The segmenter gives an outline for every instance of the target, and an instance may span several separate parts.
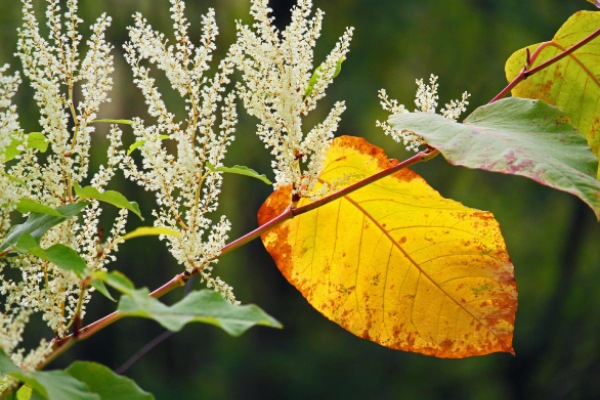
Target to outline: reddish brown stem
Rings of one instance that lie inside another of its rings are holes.
[[[393,166],[321,199],[301,207],[296,208],[292,206],[288,207],[284,212],[270,221],[224,246],[220,255],[224,255],[252,241],[276,226],[298,215],[311,211],[398,171],[416,163],[429,160],[440,153],[434,149],[427,149],[406,160],[399,162]],[[517,84],[533,74],[553,64],[572,53],[600,35],[600,28],[593,33],[568,49],[556,56],[535,67],[530,69],[531,64],[539,54],[541,50],[552,42],[546,42],[539,46],[531,57],[528,53],[526,63],[519,74],[499,93],[488,103],[492,103],[507,95]],[[77,342],[86,339],[101,330],[122,318],[124,316],[116,311],[80,329],[77,335],[71,335],[53,341],[54,351],[38,369],[42,368]],[[182,273],[177,275],[160,287],[152,292],[151,296],[158,298],[183,285],[193,275],[200,271],[196,270],[191,273]]]
[[[309,204],[297,208],[290,206],[281,214],[270,221],[224,246],[219,256],[224,255],[248,243],[282,223],[296,216],[311,211],[359,189],[416,163],[429,160],[440,153],[436,150],[429,148],[403,161],[397,163],[391,167]],[[121,313],[116,311],[80,329],[77,336],[73,334],[53,341],[54,351],[38,368],[42,368],[77,342],[88,338],[123,317]],[[175,275],[172,279],[151,293],[152,297],[159,298],[178,287],[183,286],[192,275],[197,274],[200,270],[196,270],[190,273],[186,272]]]
[[[517,76],[500,92],[488,103],[492,103],[508,95],[513,88],[528,77],[542,70],[564,58],[585,45],[600,35],[600,28],[588,36],[569,48],[565,50],[561,53],[542,63],[535,67],[530,69],[530,66],[535,60],[543,48],[544,48],[553,42],[545,42],[541,44],[531,56],[527,55],[527,59],[525,64]]]

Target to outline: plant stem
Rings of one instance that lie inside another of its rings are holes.
[[[290,205],[285,211],[275,218],[224,246],[221,251],[220,256],[225,255],[259,237],[280,224],[297,216],[306,213],[338,199],[374,182],[417,163],[430,160],[439,154],[437,150],[428,148],[403,161],[398,162],[391,167],[377,173],[309,204],[297,208]],[[47,358],[37,369],[41,369],[68,349],[77,342],[84,340],[124,317],[118,310],[98,320],[91,323],[80,329],[77,335],[72,334],[63,338],[55,339],[52,344],[54,348],[52,353]],[[199,269],[192,272],[185,272],[178,274],[150,294],[153,298],[159,298],[178,287],[184,286],[191,276],[198,274]]]
[[[529,68],[531,63],[535,60],[540,53],[542,49],[553,43],[552,41],[541,43],[531,57],[528,56],[525,64],[517,76],[500,92],[487,104],[492,103],[504,97],[509,94],[511,90],[521,82],[530,76],[542,70],[564,58],[594,39],[600,35],[600,28],[574,45],[557,55],[533,68]]]
[[[221,251],[220,256],[225,255],[259,237],[280,224],[296,216],[313,210],[338,199],[374,182],[390,175],[402,169],[417,163],[430,160],[439,154],[437,150],[429,148],[405,160],[398,163],[391,167],[353,184],[330,195],[301,207],[295,207],[291,205],[280,215],[224,246]],[[533,68],[529,69],[530,65],[545,47],[553,42],[542,43],[534,53],[532,57],[527,56],[527,61],[518,75],[500,92],[488,103],[492,103],[504,97],[517,85],[528,77],[557,62],[572,53],[600,35],[600,28],[582,40],[563,52]],[[36,368],[41,369],[68,349],[77,342],[86,339],[101,330],[122,318],[122,314],[116,311],[82,328],[77,335],[72,334],[60,339],[55,339],[52,344],[54,348],[52,354],[41,364]],[[192,273],[186,272],[178,274],[150,294],[152,297],[159,298],[178,287],[183,286],[188,279],[199,271],[195,269]]]

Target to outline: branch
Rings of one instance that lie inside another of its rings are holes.
[[[492,103],[504,97],[516,86],[523,80],[557,62],[585,45],[600,35],[600,28],[574,45],[548,60],[533,68],[529,69],[530,65],[540,53],[541,50],[553,42],[552,41],[544,42],[539,46],[530,58],[528,51],[527,55],[527,59],[525,64],[517,76],[500,92],[487,104]]]
[[[301,207],[296,208],[291,205],[281,214],[270,221],[260,226],[248,233],[229,243],[223,247],[219,256],[225,255],[259,237],[284,222],[297,216],[308,212],[332,202],[357,190],[414,164],[432,159],[440,153],[436,149],[428,148],[403,161],[399,162],[391,167],[366,178],[318,200]],[[79,330],[77,335],[71,334],[63,338],[56,338],[52,341],[53,351],[42,364],[38,365],[36,369],[40,369],[44,367],[76,343],[86,339],[124,317],[118,310],[100,319],[89,324]],[[155,298],[159,298],[175,289],[184,285],[193,275],[198,274],[199,268],[191,272],[184,272],[176,275],[163,285],[153,291],[150,295]]]

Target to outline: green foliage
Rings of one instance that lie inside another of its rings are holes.
[[[138,216],[142,221],[143,219],[139,206],[136,202],[127,200],[127,199],[124,195],[117,191],[109,190],[102,192],[91,186],[81,187],[75,184],[74,188],[77,195],[82,199],[93,199],[108,203],[120,208],[128,209]]]
[[[143,227],[139,227],[123,236],[123,240],[127,240],[139,237],[152,236],[164,235],[168,235],[178,237],[182,235],[178,232],[169,228],[163,227],[151,227],[145,226]]]
[[[65,371],[78,380],[87,384],[91,391],[99,395],[102,400],[145,400],[155,398],[151,394],[144,391],[133,381],[125,377],[119,375],[103,365],[91,362],[85,362],[77,361],[69,366]]]
[[[127,155],[129,155],[135,151],[137,149],[143,145],[144,145],[145,141],[146,140],[138,140],[130,145],[127,152]],[[168,135],[163,135],[159,135],[159,136],[161,140],[166,140],[170,139],[170,136]]]
[[[431,113],[416,113],[395,115],[389,120],[393,126],[416,132],[425,139],[428,145],[439,150],[451,164],[490,171],[524,176],[549,187],[573,194],[588,204],[600,219],[600,183],[595,177],[598,161],[580,133],[568,123],[568,118],[565,113],[540,101],[517,98],[509,98],[478,108],[460,124]]]
[[[69,271],[75,272],[79,277],[83,277],[86,272],[86,264],[78,252],[68,246],[60,244],[56,244],[46,249],[42,249],[39,245],[39,242],[30,234],[25,232],[19,239],[14,249],[19,252],[33,255],[42,259],[53,263],[60,268]]]
[[[33,132],[21,136],[17,134],[13,139],[10,145],[5,149],[4,154],[4,162],[10,161],[14,159],[21,154],[22,150],[22,146],[25,142],[26,146],[24,147],[31,149],[36,149],[43,153],[47,152],[48,143],[45,137],[42,133],[38,132]]]
[[[548,103],[559,107],[568,114],[572,122],[587,139],[590,146],[596,155],[600,155],[600,102],[597,101],[600,96],[600,64],[598,60],[600,56],[600,41],[594,40],[562,59],[528,77],[517,85],[512,91],[513,96],[540,99]],[[525,69],[531,70],[576,45],[600,29],[600,11],[580,11],[571,16],[556,33],[551,41],[530,45],[513,53],[507,61],[505,68],[508,81],[513,80]],[[600,177],[600,168],[596,177]]]
[[[14,246],[19,240],[22,235],[26,233],[30,234],[34,239],[38,240],[51,228],[80,213],[89,203],[84,201],[57,207],[51,211],[47,208],[43,207],[38,207],[31,202],[26,200],[24,203],[20,203],[23,209],[37,207],[38,212],[32,212],[24,223],[13,226],[5,238],[0,246],[0,252],[4,252]],[[56,216],[57,212],[61,216]]]
[[[133,381],[115,373],[108,368],[96,363],[79,361],[72,364],[65,370],[26,372],[17,367],[6,355],[3,350],[0,350],[0,372],[13,378],[33,389],[29,398],[27,391],[18,390],[17,399],[77,400],[124,400],[153,399],[152,395],[144,391]]]
[[[271,185],[272,183],[264,174],[260,174],[256,171],[252,169],[245,166],[235,165],[232,167],[214,167],[211,163],[207,162],[206,164],[208,169],[211,171],[217,171],[222,172],[242,175],[251,177],[260,180],[266,184]]]
[[[309,96],[313,91],[314,87],[319,80],[324,68],[324,64],[320,64],[315,70],[309,81],[307,86],[305,90],[305,96]],[[342,64],[345,60],[344,58],[340,58],[336,64],[335,69],[333,74],[333,78],[337,77],[341,71]]]
[[[451,164],[510,174],[522,175],[552,188],[573,194],[588,204],[600,219],[600,185],[594,175],[598,161],[581,136],[566,122],[569,117],[585,135],[597,156],[597,124],[588,129],[583,124],[596,121],[597,110],[590,111],[590,106],[598,103],[597,85],[590,88],[575,72],[580,62],[565,70],[549,68],[528,78],[524,83],[532,84],[531,95],[515,90],[512,95],[537,98],[559,105],[568,115],[543,103],[514,98],[478,108],[461,125],[432,114],[413,114],[397,116],[392,120],[399,128],[413,130],[425,138],[428,144],[441,152]],[[209,291],[194,292],[176,304],[168,306],[152,297],[147,289],[137,289],[123,274],[99,272],[90,275],[81,256],[67,246],[57,244],[45,249],[40,247],[39,240],[48,230],[80,212],[89,203],[83,202],[55,208],[24,198],[17,205],[18,212],[31,214],[23,224],[15,225],[0,245],[0,257],[11,251],[28,253],[55,264],[60,268],[75,272],[80,278],[92,278],[85,283],[95,287],[105,296],[112,299],[105,283],[122,293],[117,312],[122,316],[152,319],[171,331],[180,331],[187,323],[198,322],[218,326],[231,335],[238,335],[254,325],[281,327],[279,323],[256,306],[235,307],[216,293]],[[99,364],[77,362],[64,371],[23,372],[0,352],[0,371],[28,384],[16,396],[29,399],[25,389],[29,387],[34,390],[31,398],[60,399],[144,399],[153,397],[138,387],[134,382],[119,376]],[[75,190],[81,199],[94,199],[127,209],[142,218],[138,203],[128,201],[125,195],[115,191],[101,192],[90,186],[82,188],[75,185]],[[41,133],[33,132],[20,139],[14,139],[4,153],[4,161],[14,160],[21,154],[23,146],[43,152],[47,151],[48,143]],[[215,167],[207,162],[208,170],[250,176],[271,185],[267,177],[245,166]],[[141,236],[164,235],[179,236],[177,232],[165,227],[141,227],[123,236],[125,240]],[[519,71],[526,57],[524,49],[514,54],[506,65],[509,78]],[[322,72],[320,65],[313,74],[305,91],[306,96],[310,95]],[[133,125],[131,120],[101,119],[92,122]],[[569,96],[556,96],[562,103],[552,99],[558,88],[570,87]],[[597,78],[597,63],[587,60],[584,64]],[[597,43],[586,47],[593,58],[598,55]],[[144,144],[142,139],[129,146],[128,155]],[[597,27],[596,22],[585,25],[586,32]],[[549,57],[543,51],[536,61],[542,62]],[[336,65],[335,75],[339,74],[343,58]],[[543,85],[552,89],[550,95],[539,88]],[[582,31],[582,22],[575,22],[574,29]],[[576,98],[583,85],[585,97]],[[573,42],[560,42],[563,49]],[[169,135],[161,135],[161,139],[169,139]],[[532,45],[529,50],[535,50],[538,45]],[[315,368],[311,365],[309,373]]]
[[[17,205],[17,209],[20,213],[24,214],[32,212],[34,213],[45,214],[58,217],[64,216],[58,211],[50,207],[40,203],[32,199],[22,198]]]
[[[32,395],[32,398],[38,398],[52,400],[64,399],[65,400],[99,400],[100,398],[97,394],[91,393],[86,384],[69,375],[66,371],[50,371],[24,372],[13,363],[6,355],[3,350],[0,350],[0,372],[22,382],[31,388],[38,396]]]
[[[219,327],[232,336],[238,336],[251,327],[258,325],[280,328],[281,324],[258,307],[254,305],[246,305],[242,306],[234,305],[227,301],[218,293],[208,290],[203,290],[190,293],[182,300],[171,306],[167,306],[156,299],[150,296],[148,289],[135,289],[132,283],[122,274],[115,272],[110,273],[98,272],[94,276],[123,294],[119,302],[118,309],[121,316],[128,317],[140,317],[154,320],[167,329],[175,332],[181,330],[184,325],[193,322],[210,324]]]

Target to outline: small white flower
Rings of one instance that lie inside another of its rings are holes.
[[[436,113],[437,111],[439,97],[438,92],[438,77],[432,74],[429,80],[429,84],[425,84],[421,78],[416,81],[417,89],[415,100],[416,110],[413,112]],[[423,138],[409,130],[395,129],[386,122],[376,121],[376,126],[382,128],[386,134],[392,137],[395,141],[404,145],[407,151],[418,151],[421,146],[425,144]],[[470,94],[464,91],[460,100],[453,100],[445,105],[440,111],[440,115],[452,121],[457,121],[461,114],[466,111]],[[409,113],[405,106],[399,103],[394,99],[389,99],[385,89],[381,89],[378,94],[382,108],[391,115]]]
[[[320,33],[324,13],[318,9],[311,18],[312,0],[300,0],[293,9],[289,26],[282,33],[274,26],[267,0],[252,0],[251,13],[255,21],[252,27],[238,23],[238,40],[232,49],[236,66],[243,73],[242,82],[237,87],[247,112],[260,120],[257,129],[257,134],[274,156],[275,189],[291,183],[294,195],[300,197],[307,196],[311,191],[321,170],[325,154],[337,129],[341,114],[345,109],[344,102],[337,102],[324,122],[318,125],[307,134],[303,133],[302,118],[315,109],[317,101],[325,96],[325,91],[332,82],[348,52],[353,29],[348,27],[332,51],[316,69],[314,62],[314,48]]]
[[[231,288],[211,274],[212,267],[227,241],[230,224],[224,215],[215,223],[211,214],[216,211],[222,183],[221,173],[210,170],[206,165],[222,166],[228,147],[233,140],[237,118],[233,93],[224,94],[233,70],[233,62],[227,57],[219,63],[217,72],[211,77],[207,77],[218,31],[213,8],[202,17],[202,35],[198,46],[187,35],[189,23],[184,14],[185,4],[180,0],[171,0],[171,15],[174,33],[174,45],[164,34],[153,30],[141,14],[135,14],[135,25],[129,28],[130,41],[125,46],[127,60],[134,74],[134,82],[143,94],[150,114],[157,122],[148,123],[139,118],[134,119],[133,129],[136,140],[144,142],[139,148],[142,164],[139,168],[133,156],[123,155],[122,165],[126,176],[146,189],[155,193],[158,209],[153,211],[155,226],[164,226],[180,232],[181,237],[163,236],[172,255],[189,272],[197,272],[208,285],[235,302]],[[153,76],[156,70],[162,72],[186,103],[186,115],[180,119],[166,107]],[[165,145],[166,140],[175,144],[176,152],[170,151]]]
[[[79,26],[83,21],[77,16],[78,0],[48,0],[46,10],[46,28],[40,29],[31,0],[22,0],[23,23],[19,31],[17,54],[21,61],[23,74],[34,93],[33,97],[40,111],[40,130],[50,147],[43,157],[38,157],[38,150],[29,144],[30,137],[20,128],[15,106],[10,103],[20,81],[19,75],[7,75],[7,66],[0,67],[0,155],[12,143],[21,143],[18,147],[20,154],[8,162],[0,156],[0,243],[4,239],[11,225],[15,223],[11,214],[20,198],[29,198],[52,207],[73,203],[76,199],[73,188],[75,184],[84,186],[89,173],[91,137],[95,129],[92,124],[102,104],[110,100],[108,96],[113,84],[111,75],[113,70],[112,46],[106,42],[105,32],[110,24],[110,18],[102,14],[91,28],[91,34],[83,47]],[[81,279],[72,272],[63,270],[51,263],[30,255],[17,254],[0,260],[0,292],[4,296],[0,318],[0,345],[13,361],[26,370],[31,370],[41,363],[52,349],[44,339],[26,352],[22,343],[22,334],[32,314],[39,314],[53,333],[60,338],[68,333],[79,302],[81,304],[79,317],[83,317],[90,295],[81,291]],[[100,255],[98,234],[101,211],[97,202],[92,202],[79,219],[73,218],[52,228],[42,237],[40,244],[43,249],[58,243],[69,246],[81,254],[90,270],[103,269],[111,258],[110,252],[116,248],[116,242]],[[118,167],[121,158],[116,149],[121,146],[119,130],[114,126],[109,136],[108,162],[92,177],[92,183],[98,190],[106,186]],[[110,233],[122,234],[127,213],[121,211]]]

